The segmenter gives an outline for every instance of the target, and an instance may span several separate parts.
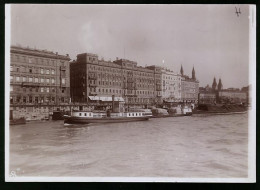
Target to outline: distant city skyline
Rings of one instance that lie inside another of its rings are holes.
[[[194,66],[197,78],[200,82],[200,86],[204,87],[208,84],[211,85],[215,76],[217,81],[221,78],[224,88],[241,88],[248,85],[249,69],[249,5],[239,5],[242,14],[238,17],[235,13],[235,5],[28,5],[24,5],[11,5],[11,44],[16,45],[27,46],[39,49],[45,49],[63,54],[69,54],[71,59],[76,59],[77,54],[88,52],[97,54],[99,59],[112,60],[123,58],[135,61],[141,66],[152,65],[157,65],[166,67],[179,73],[182,64],[185,75],[191,76],[193,66]]]

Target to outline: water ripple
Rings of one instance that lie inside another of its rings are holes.
[[[193,117],[164,118],[160,119],[154,118],[145,122],[139,122],[79,125],[64,126],[62,121],[33,122],[25,125],[10,127],[10,170],[16,171],[21,176],[120,176],[124,177],[133,176],[140,176],[147,177],[151,176],[170,177],[239,177],[247,176],[247,164],[248,128],[247,115],[231,115],[227,116]]]

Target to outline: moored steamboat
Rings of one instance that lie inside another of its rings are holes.
[[[64,117],[64,124],[80,124],[99,123],[116,123],[123,122],[140,121],[144,121],[149,119],[152,115],[152,113],[146,112],[135,112],[115,113],[111,113],[108,111],[107,113],[101,112],[103,113],[98,113],[86,111],[73,111],[70,116],[66,115]]]
[[[114,96],[112,96],[112,110],[107,110],[106,112],[86,111],[81,110],[79,111],[74,111],[69,114],[71,115],[65,115],[64,118],[64,124],[79,124],[100,123],[115,123],[124,122],[139,121],[143,121],[148,120],[151,116],[152,118],[152,112],[142,111],[132,111],[124,112],[122,108],[122,104],[118,102],[114,102]]]

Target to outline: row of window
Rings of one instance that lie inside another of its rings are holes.
[[[179,88],[172,87],[174,88],[169,87],[165,87],[164,90],[171,91],[171,90],[175,91],[176,90],[181,90],[181,89],[180,85]]]
[[[55,79],[54,78],[48,79],[50,78],[46,78],[30,77],[14,76],[10,76],[10,80],[13,81],[14,81],[14,77],[15,79],[15,81],[18,82],[27,82],[42,83],[50,83],[50,81],[53,85],[55,83]]]
[[[91,118],[92,114],[93,113],[79,113],[79,116],[90,116]]]
[[[163,83],[163,85],[167,85],[176,86],[174,85],[178,86],[176,85],[181,85],[181,82],[169,82],[164,80]]]
[[[89,80],[89,83],[92,84],[107,85],[117,85],[121,86],[121,82],[102,81]],[[134,82],[136,83],[132,82],[128,82],[128,84],[132,83],[137,84],[138,87],[147,87],[155,85],[153,84],[155,83],[150,83],[146,84],[148,83],[144,83]]]
[[[142,113],[128,113],[127,116],[142,116]]]
[[[98,81],[98,85],[110,85],[117,86],[121,86],[122,83],[118,82],[114,82],[102,81]],[[154,86],[154,84],[143,84],[137,83],[136,82],[136,87],[145,88],[153,88]],[[97,85],[97,82],[90,80],[90,84]],[[127,86],[130,87],[134,87],[135,85],[131,85],[131,83],[127,83]],[[83,85],[84,87],[84,82]]]
[[[108,89],[102,89],[90,88],[90,92],[108,93],[118,94],[122,94],[126,93],[126,92],[131,94],[135,92],[134,90],[124,90]],[[154,95],[157,93],[153,91],[142,91],[138,90],[137,89],[136,94],[141,95]]]
[[[43,58],[39,58],[29,57],[22,55],[17,55],[11,54],[11,61],[21,62],[38,64],[50,66],[56,66],[57,61],[55,60]],[[64,62],[62,59],[61,62],[60,60],[62,66],[63,64],[64,66]]]
[[[175,78],[164,76],[163,75],[163,79],[175,81],[181,81],[181,80],[180,76],[179,78],[177,78],[173,77]]]
[[[36,68],[27,68],[24,66],[10,66],[10,71],[22,72],[25,73],[25,72],[30,73],[45,74],[49,75],[50,74],[55,75],[55,70],[53,69]]]
[[[137,71],[131,71],[123,70],[123,71],[120,69],[116,69],[108,67],[100,66],[94,66],[90,65],[89,67],[91,71],[104,71],[116,73],[125,73],[132,76],[134,75],[137,76],[141,76],[152,77],[155,75],[152,73],[148,73]]]
[[[123,90],[118,90],[112,89],[114,90],[110,89],[102,89],[90,88],[90,92],[99,92],[106,93],[104,92],[109,93],[109,92],[112,93],[112,92],[116,94],[120,94],[123,93]]]
[[[172,92],[168,91],[164,91],[166,92],[163,92],[163,94],[168,95],[180,95],[182,93],[179,91],[175,92],[177,91]]]
[[[40,87],[16,87],[14,90],[14,88],[11,84],[10,89],[10,91],[13,92],[13,91],[18,92],[20,91],[25,92],[38,92],[40,91],[42,93],[55,93],[56,89],[57,88],[43,87],[38,88]],[[66,90],[63,87],[61,90],[61,93],[65,93]]]
[[[154,79],[140,78],[133,79],[133,77],[130,78],[129,76],[128,80],[126,77],[123,77],[115,75],[111,74],[113,75],[105,74],[98,74],[96,75],[89,75],[90,78],[92,78],[96,77],[97,79],[106,80],[118,81],[122,81],[123,79],[129,81],[129,78],[133,80],[133,81],[145,83],[154,83]]]
[[[54,78],[48,79],[50,78],[46,78],[30,77],[14,76],[11,75],[10,77],[10,81],[23,82],[41,83],[47,83],[47,84],[51,82],[51,84],[55,84],[55,80]],[[66,79],[64,78],[62,78],[61,81],[64,86],[66,83]]]
[[[56,99],[55,97],[51,97],[47,96],[49,97],[43,96],[40,97],[36,96],[11,96],[10,98],[10,102],[11,104],[16,103],[54,103]],[[68,102],[69,102],[69,98],[61,97],[60,96],[59,101],[63,103]]]
[[[127,101],[129,103],[136,103],[134,102],[139,103],[149,103],[154,101],[154,99],[142,98],[128,98]]]
[[[114,85],[121,86],[121,83],[119,82],[114,82],[102,81],[98,81],[98,84],[101,85]],[[88,82],[91,84],[97,84],[97,80],[96,82],[91,80]]]

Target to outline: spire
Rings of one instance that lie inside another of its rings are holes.
[[[193,65],[192,74],[192,79],[196,80],[195,74],[195,70]]]
[[[222,90],[223,88],[222,82],[220,77],[218,85],[218,91]]]
[[[215,77],[214,77],[212,85],[212,90],[215,91],[217,86],[216,79]]]
[[[183,69],[182,65],[181,64],[181,68],[180,72],[183,77],[183,72],[184,74]]]

